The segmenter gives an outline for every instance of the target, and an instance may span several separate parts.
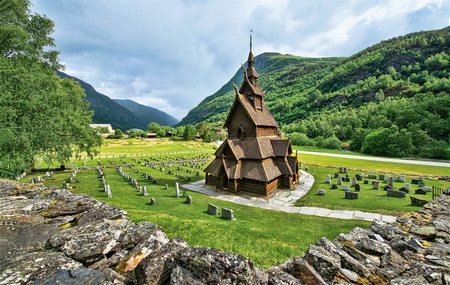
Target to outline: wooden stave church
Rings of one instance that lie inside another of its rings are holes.
[[[235,98],[224,125],[228,132],[227,138],[215,152],[215,158],[205,169],[205,184],[214,186],[218,189],[234,192],[245,191],[268,197],[273,196],[277,189],[291,189],[299,180],[298,164],[297,157],[292,156],[292,147],[289,139],[282,139],[278,124],[264,102],[264,93],[257,81],[259,76],[254,66],[255,61],[252,51],[252,40],[250,35],[250,48],[246,70],[243,66],[244,80],[239,90],[234,84]]]

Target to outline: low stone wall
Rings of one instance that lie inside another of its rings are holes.
[[[18,185],[10,181],[0,181],[0,284],[217,284],[442,284],[448,284],[450,280],[450,197],[443,196],[425,205],[420,211],[402,215],[394,225],[376,221],[367,229],[356,228],[348,234],[341,234],[333,241],[323,238],[309,248],[305,256],[292,259],[282,265],[264,271],[256,268],[251,261],[239,255],[202,247],[190,247],[182,239],[169,239],[160,227],[148,222],[132,223],[125,211],[97,201],[87,196],[75,195],[67,190],[33,185]]]

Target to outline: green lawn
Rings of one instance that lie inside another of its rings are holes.
[[[326,153],[339,154],[351,155],[366,156],[371,156],[369,155],[358,152],[342,150],[337,150],[321,148],[306,146],[301,146],[293,145],[292,147],[294,151],[297,150],[301,151],[316,152]]]
[[[345,193],[340,185],[338,190],[330,190],[331,184],[325,183],[326,175],[329,174],[334,178],[334,173],[339,170],[335,168],[309,167],[308,171],[314,176],[315,182],[311,190],[295,204],[298,206],[308,206],[321,207],[333,209],[355,210],[395,215],[405,212],[418,210],[420,207],[411,205],[409,197],[412,196],[424,200],[431,200],[431,192],[424,195],[418,195],[414,194],[414,190],[420,188],[416,185],[411,184],[411,189],[406,198],[402,198],[388,197],[383,189],[387,183],[380,181],[380,186],[378,190],[373,190],[370,182],[374,181],[369,179],[369,184],[365,185],[362,181],[358,181],[361,187],[361,191],[357,200],[350,200],[344,198]],[[450,187],[450,183],[441,180],[426,178],[424,180],[427,186],[433,186],[444,188]],[[350,170],[348,173],[351,178],[357,173],[370,174],[378,174],[375,172],[362,172]],[[319,189],[324,189],[328,193],[324,196],[320,196],[316,194]],[[394,187],[398,189],[405,184],[400,182],[395,182]],[[406,177],[406,182],[411,183],[411,177]],[[333,183],[337,183],[337,179],[333,178]],[[351,185],[351,182],[343,182],[347,185]]]
[[[450,168],[446,167],[429,166],[399,163],[372,161],[344,158],[331,157],[308,154],[299,154],[297,159],[304,164],[326,167],[335,167],[344,166],[348,168],[365,172],[372,171],[411,175],[420,175],[439,176],[450,175]]]
[[[180,237],[184,239],[191,245],[207,246],[238,253],[251,259],[259,266],[266,268],[282,263],[292,257],[301,255],[307,250],[308,246],[324,236],[333,239],[340,233],[349,231],[356,226],[367,227],[369,222],[353,220],[341,220],[309,216],[260,209],[221,201],[193,192],[187,193],[193,197],[194,204],[190,205],[185,204],[183,198],[176,198],[174,186],[177,179],[172,175],[146,167],[137,167],[154,176],[159,184],[152,184],[147,181],[139,174],[128,168],[123,168],[128,174],[138,179],[141,185],[146,185],[150,196],[144,197],[138,192],[113,169],[105,169],[107,183],[111,186],[113,197],[107,198],[100,185],[100,180],[95,171],[80,171],[77,177],[78,182],[72,185],[74,193],[83,193],[124,209],[128,212],[131,219],[136,222],[145,220],[161,225],[170,237]],[[206,211],[208,203],[213,203],[221,208],[226,207],[234,210],[236,221],[229,221],[208,215]],[[55,174],[52,179],[45,182],[50,185],[61,185],[71,172]],[[148,205],[150,197],[157,199],[158,205]],[[169,184],[170,190],[164,190],[165,183]]]

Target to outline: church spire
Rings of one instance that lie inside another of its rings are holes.
[[[257,79],[259,76],[254,66],[255,60],[252,51],[252,29],[250,32],[250,48],[247,63],[248,67],[247,68],[247,75],[254,85],[255,84]]]

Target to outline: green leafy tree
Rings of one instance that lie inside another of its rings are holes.
[[[64,163],[70,159],[73,154],[77,155],[85,151],[91,156],[95,151],[95,147],[101,145],[101,139],[89,125],[92,120],[92,112],[88,110],[88,102],[84,100],[85,94],[79,84],[72,80],[59,78],[56,74],[56,70],[62,67],[58,61],[58,52],[52,49],[55,41],[49,36],[53,31],[53,22],[44,16],[31,13],[29,9],[30,3],[25,0],[10,1],[6,0],[0,0],[0,133],[0,176],[14,177],[19,173],[34,167],[35,161],[39,158],[49,163],[54,162]]]
[[[195,138],[196,130],[195,132],[195,127],[192,125],[186,125],[184,128],[183,135],[183,139],[186,140],[193,140]]]
[[[160,132],[162,127],[161,126],[161,125],[155,122],[151,122],[148,126],[148,131],[152,133],[156,133]]]

